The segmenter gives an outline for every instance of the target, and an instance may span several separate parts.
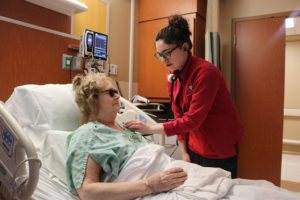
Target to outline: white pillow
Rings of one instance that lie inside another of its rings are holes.
[[[46,131],[46,136],[40,151],[39,156],[39,157],[42,161],[42,165],[49,171],[65,184],[67,184],[66,179],[66,160],[65,145],[67,136],[72,132],[60,131],[56,131],[52,130],[50,131]]]
[[[8,110],[18,121],[22,127],[27,126],[36,127],[40,131],[49,130],[73,131],[78,127],[81,114],[78,107],[74,99],[74,95],[71,84],[48,84],[46,85],[27,85],[16,87],[12,95],[5,104],[5,106]]]
[[[65,144],[67,135],[74,130],[78,128],[81,114],[77,105],[75,102],[74,94],[71,84],[49,84],[45,85],[24,85],[15,88],[13,93],[9,99],[5,103],[5,107],[15,118],[23,129],[25,134],[28,135],[34,144],[38,152],[39,158],[42,160],[43,166],[62,181],[66,184],[65,171]]]

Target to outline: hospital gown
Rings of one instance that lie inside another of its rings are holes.
[[[148,144],[152,143],[151,141],[145,138],[139,133],[133,132],[123,127],[123,124],[118,124],[124,129],[124,133],[110,128],[96,121],[94,121],[83,125],[68,136],[66,143],[67,160],[66,163],[66,175],[69,191],[76,194],[76,188],[80,188],[85,174],[86,164],[89,156],[101,165],[103,172],[99,178],[101,182],[112,182],[119,174],[126,163],[136,150]]]

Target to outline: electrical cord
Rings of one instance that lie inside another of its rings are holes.
[[[41,160],[37,158],[29,158],[27,159],[26,159],[20,162],[16,168],[15,173],[14,171],[13,177],[12,192],[11,199],[9,200],[13,200],[15,195],[15,193],[19,188],[21,186],[25,184],[28,179],[28,177],[26,177],[26,179],[21,182],[23,183],[19,184],[15,189],[16,184],[15,177],[16,179],[16,175],[19,169],[24,163],[28,161],[31,162],[29,161],[34,161],[39,163],[41,169],[42,164]]]
[[[171,90],[171,96],[170,107],[167,115],[166,122],[170,121],[169,120],[170,115],[172,107],[173,97],[173,89],[175,80],[173,81],[172,79]]]
[[[171,158],[177,149],[178,147],[178,146],[177,142],[176,145],[176,146],[173,151],[170,155]]]

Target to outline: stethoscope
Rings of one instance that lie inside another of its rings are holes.
[[[170,108],[166,119],[166,123],[168,121],[170,116],[173,100],[173,92],[174,84],[177,79],[178,78],[180,82],[180,87],[179,94],[180,92],[180,91],[183,87],[181,75],[181,71],[178,71],[178,75],[171,73],[169,74],[167,80],[168,78],[168,80],[171,84],[171,91],[170,104]],[[175,98],[175,101],[178,107],[180,108],[180,107],[177,102]],[[184,104],[182,109],[183,111],[184,106]]]
[[[170,72],[170,75],[169,73],[167,80],[168,78],[168,83],[169,81],[172,85],[171,86],[171,94],[170,107],[166,120],[167,123],[168,121],[170,116],[170,112],[172,107],[173,95],[173,90],[174,84],[177,79],[178,78],[180,82],[180,88],[178,93],[178,95],[183,87],[183,83],[181,75],[182,70],[175,70],[176,74],[174,74]],[[186,111],[186,107],[185,109],[184,103],[182,107],[178,104],[177,99],[175,99],[175,101],[178,107],[181,108],[182,112],[183,115]],[[188,51],[189,56],[192,54],[185,48],[182,50],[187,51]],[[188,61],[187,59],[186,63]]]
[[[170,106],[166,120],[166,122],[168,122],[172,108],[173,96],[173,92],[174,84],[177,79],[178,78],[180,82],[180,88],[179,93],[182,87],[183,87],[182,83],[181,72],[179,71],[178,75],[170,73],[168,76],[168,80],[171,84],[171,93]],[[174,154],[178,147],[178,142],[176,139],[176,147],[170,155],[171,158],[173,154]],[[177,104],[176,98],[175,101]],[[180,107],[179,104],[178,106]]]

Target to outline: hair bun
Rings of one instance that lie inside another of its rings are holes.
[[[180,15],[174,15],[169,18],[169,26],[173,28],[181,31],[190,36],[191,34],[187,20]]]

